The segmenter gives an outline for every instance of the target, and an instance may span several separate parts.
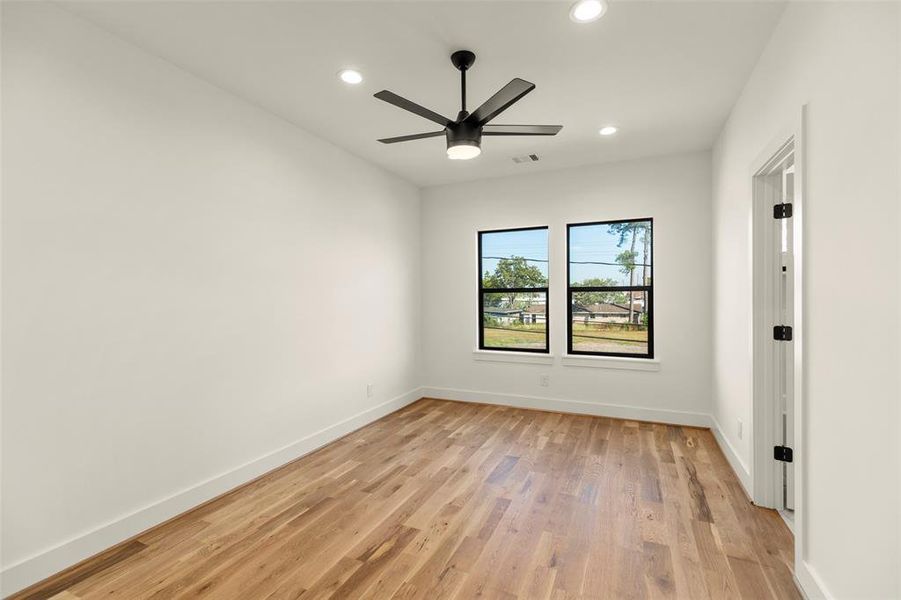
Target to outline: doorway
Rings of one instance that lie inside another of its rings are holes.
[[[792,529],[795,521],[797,463],[796,442],[796,374],[800,365],[800,346],[798,326],[800,279],[800,180],[797,167],[795,137],[791,136],[779,146],[753,175],[753,234],[754,374],[754,502],[761,506],[778,509]]]

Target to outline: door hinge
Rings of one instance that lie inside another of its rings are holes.
[[[783,219],[792,217],[793,213],[793,207],[792,203],[781,203],[773,206],[773,215],[774,219]]]
[[[778,325],[773,328],[773,336],[774,340],[779,341],[791,341],[793,337],[792,326]]]
[[[791,463],[793,460],[793,452],[792,448],[784,446],[774,446],[774,460]]]

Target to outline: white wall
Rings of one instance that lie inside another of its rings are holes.
[[[746,462],[750,460],[752,436],[738,441],[734,425],[738,418],[751,422],[751,257],[750,253],[751,169],[754,161],[784,127],[797,121],[802,104],[807,104],[804,218],[804,318],[806,439],[798,455],[807,467],[805,515],[799,570],[818,580],[822,593],[837,598],[901,598],[899,543],[899,384],[897,372],[899,364],[899,196],[898,3],[790,3],[714,148],[713,159],[715,313],[714,336],[714,410],[726,436]]]
[[[695,153],[452,185],[424,190],[422,211],[424,381],[427,393],[447,397],[658,420],[706,424],[710,406],[710,173],[710,153]],[[653,216],[654,220],[655,345],[660,364],[659,372],[587,368],[560,365],[559,357],[553,365],[509,364],[474,360],[473,351],[477,346],[477,230],[540,225],[550,225],[551,353],[558,356],[565,352],[565,227],[567,223]],[[550,386],[539,387],[538,374],[550,374]]]
[[[419,297],[419,200],[416,188],[52,6],[3,3],[3,227],[2,231],[3,309],[2,538],[5,594],[46,575],[418,397]],[[367,382],[375,383],[375,398],[366,398]]]

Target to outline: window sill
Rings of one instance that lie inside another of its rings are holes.
[[[647,371],[660,371],[660,362],[656,359],[646,359],[640,358],[576,355],[567,354],[562,356],[562,364],[565,366],[595,368],[617,369]]]
[[[497,362],[528,364],[538,364],[549,365],[554,363],[554,356],[549,354],[522,352],[499,351],[493,350],[473,350],[473,358],[478,361]]]

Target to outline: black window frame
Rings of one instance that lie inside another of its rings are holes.
[[[653,284],[656,278],[654,256],[654,221],[652,217],[637,217],[634,218],[575,223],[567,224],[566,235],[566,268],[567,332],[567,354],[578,356],[599,356],[644,359],[655,359],[654,312],[654,299]],[[650,245],[651,285],[629,286],[573,287],[571,279],[571,263],[570,256],[571,230],[576,227],[606,225],[645,221],[650,222]],[[645,299],[648,317],[648,352],[642,354],[619,352],[600,352],[580,350],[573,350],[573,293],[582,292],[621,292],[623,291],[641,291],[645,293]]]
[[[477,236],[478,292],[478,349],[486,351],[516,352],[546,354],[550,354],[550,309],[549,304],[550,296],[549,292],[550,278],[550,228],[546,225],[500,229],[478,230]],[[548,281],[546,287],[524,288],[484,288],[483,284],[482,245],[482,236],[486,234],[496,234],[531,230],[545,230],[548,235]],[[484,294],[501,292],[526,293],[545,293],[545,348],[526,348],[492,347],[485,346],[484,333]]]

